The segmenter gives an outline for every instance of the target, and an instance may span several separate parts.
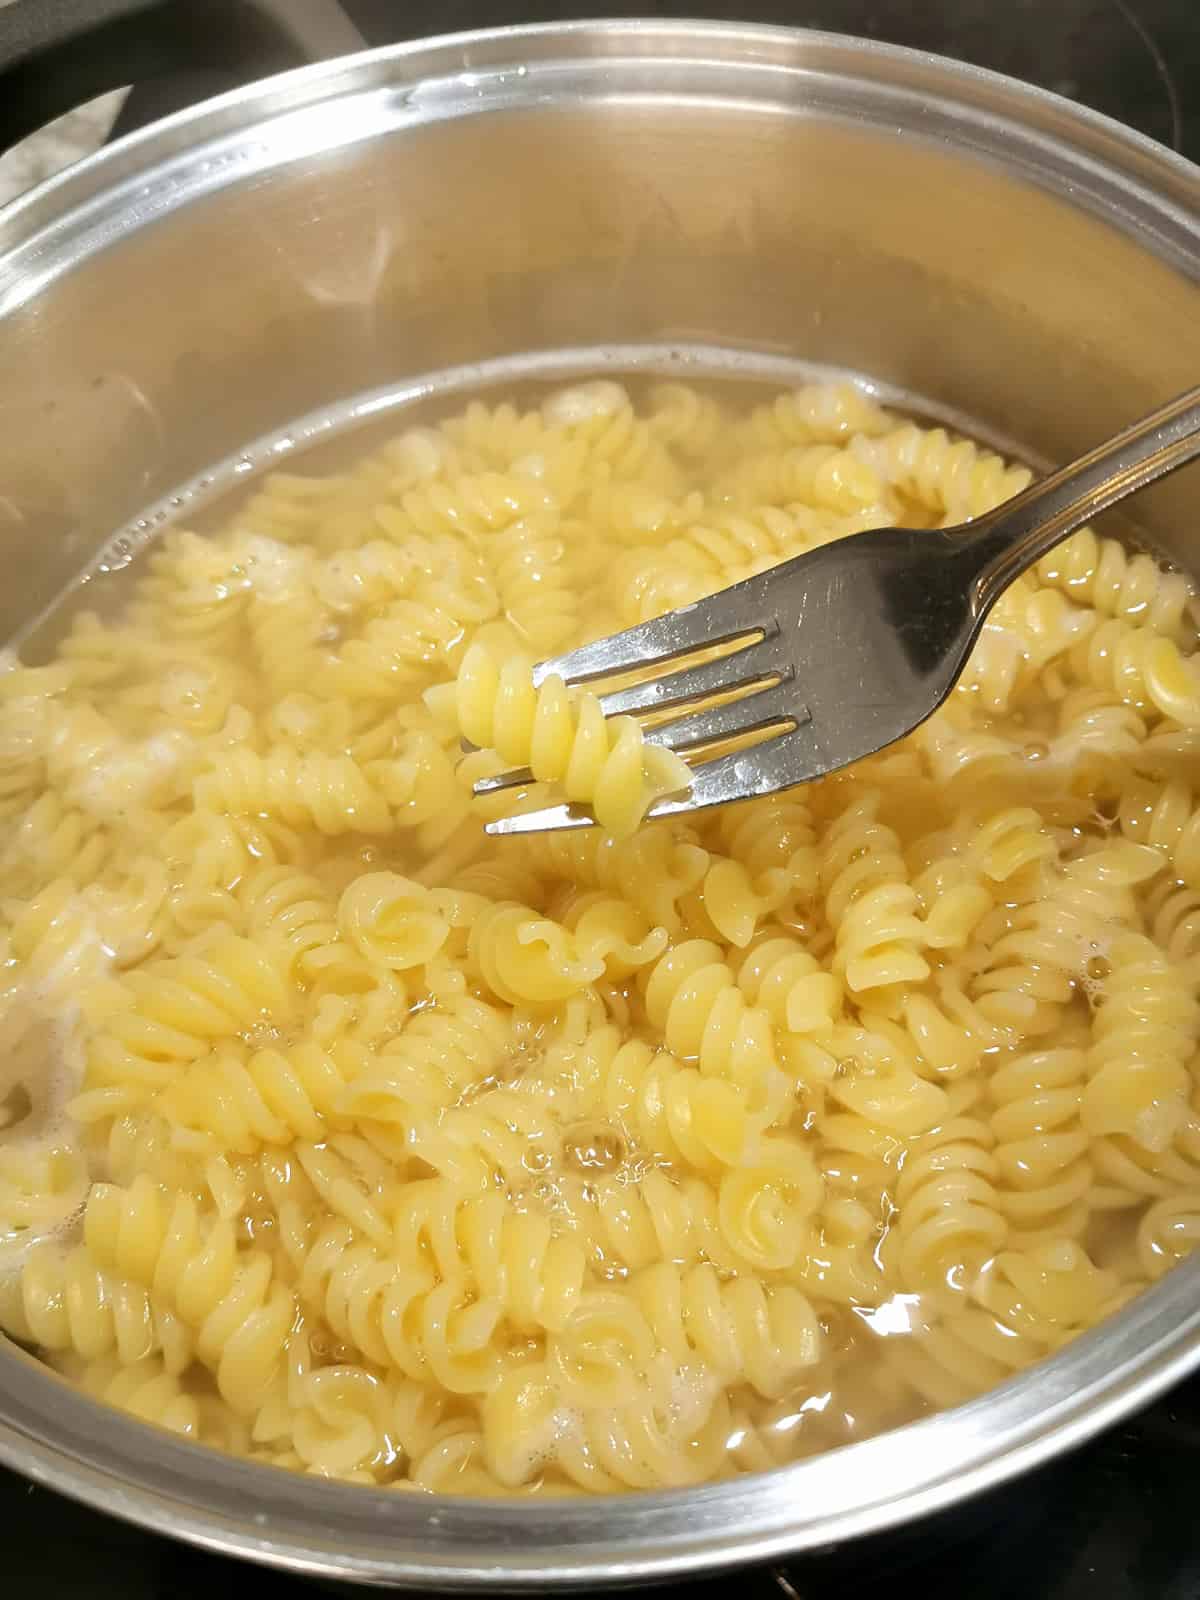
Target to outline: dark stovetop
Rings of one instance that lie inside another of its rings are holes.
[[[617,6],[586,0],[441,0],[429,11],[398,0],[340,0],[371,44],[430,33],[434,17],[438,32],[525,22],[636,15],[676,18],[705,17],[797,25],[869,37],[952,56],[1034,82],[1092,106],[1200,160],[1200,7],[1195,0],[632,0]]]
[[[1039,1600],[1196,1600],[1200,1595],[1200,1540],[1195,1531],[1192,1488],[1200,1455],[1200,1383],[1198,1378],[1126,1424],[1034,1475],[904,1530],[829,1554],[747,1572],[737,1579],[747,1600],[840,1600],[843,1590],[870,1585],[920,1586],[924,1600],[1008,1600],[1021,1595]],[[343,5],[371,44],[437,31],[528,21],[604,15],[707,16],[798,24],[875,37],[952,55],[1024,78],[1083,101],[1200,160],[1200,0],[736,0],[606,6],[592,1],[519,5],[515,0],[434,0],[427,10],[395,0],[343,0]],[[4,1551],[0,1592],[24,1597],[35,1589],[50,1600],[107,1590],[129,1600],[197,1600],[222,1587],[267,1600],[296,1595],[301,1580],[253,1569],[107,1519],[0,1470],[0,1520]],[[129,112],[133,118],[171,100],[161,83],[134,90]],[[680,1600],[715,1600],[717,1578],[661,1591]]]

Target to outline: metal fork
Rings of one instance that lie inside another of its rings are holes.
[[[771,729],[775,736],[695,765],[690,790],[658,800],[647,815],[668,816],[777,792],[819,777],[878,751],[911,731],[934,712],[952,690],[992,606],[1010,583],[1055,545],[1096,515],[1200,455],[1200,388],[1193,388],[1073,463],[968,524],[940,530],[879,529],[860,533],[796,557],[674,612],[539,663],[533,676],[539,685],[554,673],[573,686],[678,661],[717,645],[737,645],[725,655],[600,696],[605,716],[679,714],[646,727],[647,740],[685,754]],[[562,803],[491,821],[489,834],[517,834],[594,825],[588,810]],[[481,795],[533,782],[529,769],[517,769],[474,784]],[[705,705],[736,690],[739,697]]]

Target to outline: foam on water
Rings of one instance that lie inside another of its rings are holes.
[[[119,741],[103,752],[94,756],[85,772],[75,774],[70,786],[72,795],[94,816],[103,818],[120,815],[130,803],[145,803],[153,789],[178,769],[188,752],[191,741],[177,730],[170,730],[142,740]]]
[[[262,534],[251,533],[245,540],[242,549],[245,562],[251,570],[253,589],[256,597],[269,602],[285,599],[293,592],[306,563],[304,552]]]

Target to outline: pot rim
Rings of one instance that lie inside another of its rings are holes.
[[[1152,1398],[1200,1363],[1200,1262],[1198,1255],[1063,1352],[964,1406],[773,1472],[687,1490],[538,1502],[402,1494],[304,1478],[187,1443],[86,1399],[25,1353],[0,1338],[0,1460],[41,1483],[131,1522],[296,1572],[367,1582],[504,1588],[663,1578],[825,1546],[948,1506],[1081,1442]],[[166,119],[93,156],[0,211],[0,315],[36,297],[47,282],[115,239],[114,200],[132,209],[134,226],[296,156],[288,137],[323,105],[360,98],[359,115],[316,120],[314,152],[412,125],[523,102],[540,73],[570,68],[576,84],[601,67],[673,64],[703,85],[762,69],[778,87],[835,83],[911,107],[941,96],[915,134],[945,140],[954,152],[993,158],[1135,233],[1147,249],[1200,278],[1200,170],[1136,132],[1041,89],[939,56],[845,36],[779,27],[632,19],[482,30],[384,47],[259,81]],[[268,122],[284,135],[256,141],[249,158],[200,174],[215,145]],[[150,171],[167,187],[151,212],[145,183]],[[414,86],[450,85],[414,108]]]
[[[654,66],[644,91],[664,99],[658,70],[669,61],[717,81],[732,70],[830,81],[834,64],[845,83],[909,113],[918,126],[900,131],[986,158],[1003,142],[1005,167],[1106,218],[1183,272],[1200,278],[1200,170],[1186,158],[1101,113],[1034,85],[944,56],[848,35],[783,26],[631,17],[468,30],[383,46],[260,79],[159,120],[116,141],[0,207],[0,319],[89,255],[185,204],[305,155],[339,149],[375,135],[529,101],[529,83],[520,69],[546,74],[562,61],[585,71],[598,65]],[[395,91],[399,80],[406,86],[399,99],[382,94],[356,118],[317,119],[306,146],[297,147],[298,127],[321,106],[351,92],[365,102],[369,91]],[[219,146],[255,125],[261,132],[269,126],[273,136],[228,159]],[[955,85],[951,116],[937,117],[933,103]],[[413,90],[458,81],[458,91],[421,98]],[[116,201],[123,203],[122,228],[114,227],[111,211]],[[775,97],[774,106],[797,114],[798,102]],[[153,168],[157,181],[153,190],[141,180]]]

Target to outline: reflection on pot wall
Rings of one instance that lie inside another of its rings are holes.
[[[930,145],[814,119],[730,107],[719,117],[695,108],[634,103],[595,110],[504,111],[451,121],[228,180],[229,187],[171,213],[169,184],[155,197],[158,214],[0,320],[8,394],[0,437],[0,488],[19,510],[23,588],[5,598],[0,627],[6,634],[147,501],[253,438],[318,406],[424,370],[538,347],[680,338],[797,355],[870,373],[973,414],[983,425],[1058,458],[1070,454],[1195,376],[1180,329],[1195,318],[1195,288],[1084,213]],[[1158,497],[1182,505],[1189,474]]]

